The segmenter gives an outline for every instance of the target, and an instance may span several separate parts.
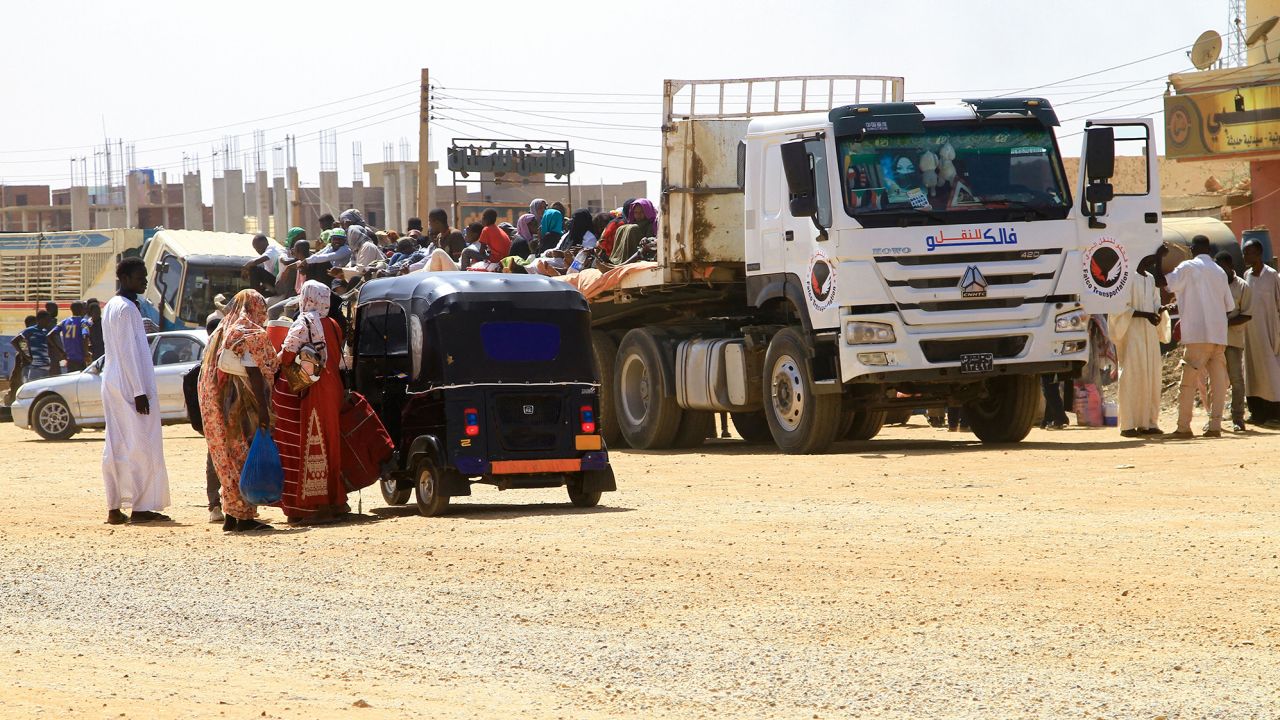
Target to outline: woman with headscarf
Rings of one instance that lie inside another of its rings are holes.
[[[270,393],[278,368],[278,359],[264,327],[267,321],[267,307],[264,299],[256,290],[239,291],[225,311],[225,316],[210,337],[201,367],[198,388],[199,406],[210,457],[221,487],[222,507],[225,514],[223,530],[240,532],[273,529],[258,521],[256,506],[246,502],[239,493],[239,482],[253,437],[258,429],[270,427]],[[235,357],[244,374],[226,372],[220,367],[219,358],[224,352]]]
[[[516,225],[516,238],[512,245],[511,254],[523,258],[535,252],[538,246],[538,233],[539,227],[537,217],[532,213],[526,213],[519,218]]]
[[[656,209],[648,199],[641,198],[634,201],[629,208],[628,223],[617,230],[610,260],[615,264],[623,264],[634,255],[643,239],[657,236],[658,226]]]
[[[592,232],[594,221],[593,214],[588,210],[582,208],[574,213],[568,232],[564,235],[556,249],[567,251],[573,248],[582,248],[587,249],[594,248],[599,238]]]
[[[541,241],[541,248],[553,248],[557,247],[564,233],[564,214],[557,209],[545,209],[540,222]]]
[[[544,213],[548,207],[548,202],[544,199],[539,198],[531,201],[529,208],[529,214],[532,214],[535,218],[537,224],[540,224]]]
[[[630,198],[623,202],[622,207],[611,212],[611,219],[601,235],[601,246],[602,252],[606,255],[611,255],[615,244],[617,230],[628,223],[627,218],[631,206],[634,202],[634,198]]]
[[[350,510],[340,475],[341,459],[339,418],[344,388],[339,373],[343,336],[340,324],[329,316],[331,292],[329,286],[310,280],[304,284],[300,298],[299,313],[283,342],[280,359],[282,368],[288,368],[300,354],[314,350],[323,362],[316,381],[299,393],[293,391],[282,373],[275,383],[272,394],[272,406],[276,420],[273,434],[279,448],[284,474],[284,488],[280,506],[291,522],[320,521],[338,518]]]

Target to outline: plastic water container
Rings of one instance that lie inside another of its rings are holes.
[[[1118,406],[1116,402],[1107,401],[1103,403],[1103,418],[1105,427],[1118,427]]]

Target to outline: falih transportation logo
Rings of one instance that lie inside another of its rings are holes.
[[[821,250],[815,252],[811,258],[809,277],[806,286],[806,293],[811,304],[817,311],[822,311],[831,306],[835,297],[836,279],[835,267]]]
[[[1090,292],[1100,297],[1109,298],[1114,297],[1125,289],[1129,276],[1129,266],[1128,259],[1123,247],[1113,238],[1103,236],[1085,252],[1082,271],[1084,283]]]

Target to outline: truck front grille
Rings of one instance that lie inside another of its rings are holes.
[[[959,362],[963,355],[990,353],[996,359],[1012,358],[1021,354],[1028,340],[1027,336],[1005,336],[997,337],[972,338],[955,340],[925,340],[920,343],[921,350],[929,362],[938,363]]]

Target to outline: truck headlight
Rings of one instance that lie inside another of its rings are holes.
[[[1070,312],[1058,314],[1055,319],[1055,332],[1082,332],[1086,329],[1087,317],[1083,310],[1078,309]]]
[[[896,337],[892,326],[888,324],[858,321],[850,321],[845,323],[844,334],[846,343],[851,345],[874,344],[896,343]]]

